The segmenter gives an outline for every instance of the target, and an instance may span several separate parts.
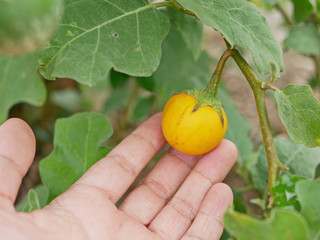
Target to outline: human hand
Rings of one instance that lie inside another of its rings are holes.
[[[161,131],[161,115],[157,114],[139,127],[116,147],[108,155],[93,166],[75,183],[64,193],[55,199],[43,209],[34,211],[30,213],[17,213],[13,204],[23,177],[26,173],[32,162],[35,152],[35,139],[32,131],[24,121],[17,119],[8,120],[0,128],[0,240],[7,240],[99,240],[107,239],[118,240],[168,240],[181,239],[185,240],[196,239],[212,240],[219,239],[223,231],[222,218],[224,212],[232,202],[232,193],[229,187],[221,182],[233,165],[237,157],[237,150],[232,142],[225,140],[213,151],[201,157],[191,157],[170,149],[142,181],[126,198],[118,208],[114,205],[126,191],[149,161],[166,144]]]

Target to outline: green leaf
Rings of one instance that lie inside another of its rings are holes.
[[[221,240],[234,240],[230,234],[224,229],[224,230],[220,239]]]
[[[290,29],[289,33],[287,37],[284,41],[285,46],[289,49],[291,49],[301,54],[308,55],[316,55],[320,53],[320,35],[319,31],[315,25],[313,24],[308,24],[308,25],[293,27],[295,28]]]
[[[51,38],[53,34],[57,29],[63,10],[63,0],[27,0],[29,1],[21,0],[2,0],[0,3],[0,52],[9,55],[21,54],[33,51],[40,47]]]
[[[50,194],[50,200],[62,193],[67,189],[79,178],[86,172],[86,170],[103,157],[110,151],[110,148],[102,146],[100,145],[112,135],[112,128],[105,116],[97,113],[80,113],[68,118],[57,120],[55,125],[54,148],[53,152],[47,157],[40,162],[40,174],[42,182],[48,187]]]
[[[40,61],[43,66],[39,71],[46,79],[54,79],[58,77],[69,77],[83,84],[91,86],[107,78],[108,72],[112,67],[117,71],[136,76],[150,76],[158,67],[161,55],[161,50],[160,46],[168,31],[169,26],[169,22],[166,16],[159,11],[152,5],[148,5],[145,0],[137,0],[133,1],[121,0],[97,0],[93,1],[89,0],[65,0],[65,14],[59,31],[55,38],[49,43],[42,54]]]
[[[40,205],[37,193],[35,190],[31,189],[28,193],[28,204],[23,210],[23,212],[30,212],[34,210],[40,209]]]
[[[110,94],[103,106],[103,107],[102,111],[105,113],[111,113],[116,111],[120,109],[125,107],[128,103],[129,99],[130,91],[129,87],[122,87],[120,88],[114,89]]]
[[[318,164],[316,168],[316,172],[315,170],[316,174],[315,172],[315,178],[319,178],[320,176],[320,164]]]
[[[154,84],[155,86],[154,80],[151,75],[151,77],[140,77],[136,78],[136,80],[140,87],[144,88],[146,90],[151,92],[154,91]]]
[[[311,230],[312,236],[316,235],[319,231],[320,221],[320,193],[319,195],[320,187],[320,179],[315,179],[317,180],[308,180],[300,181],[296,186],[296,192],[302,209],[302,213],[308,222]]]
[[[276,5],[279,1],[280,0],[263,0],[264,3],[274,6],[272,5]]]
[[[234,201],[233,199],[234,209],[235,210],[242,213],[247,213],[246,206],[245,207],[243,192],[235,188],[232,188],[233,195]]]
[[[292,0],[294,7],[294,11],[293,15],[296,22],[299,23],[307,19],[312,12],[313,8],[313,5],[308,1],[310,0]]]
[[[7,118],[9,109],[14,105],[21,102],[25,102],[35,106],[41,106],[44,102],[46,98],[46,91],[45,86],[41,78],[37,72],[37,65],[33,55],[27,55],[12,57],[5,57],[0,55],[0,124]]]
[[[138,122],[146,118],[148,115],[154,103],[154,98],[152,97],[146,97],[148,98],[143,97],[139,97],[137,101],[137,103],[132,114],[132,121],[134,122]]]
[[[187,15],[173,9],[169,8],[168,8],[166,12],[170,20],[171,24],[176,30],[180,32],[182,36],[187,48],[191,51],[195,59],[196,59],[200,56],[201,52],[202,35],[203,31],[203,24],[199,21],[196,20],[195,17]]]
[[[319,240],[320,238],[320,229],[315,236],[313,236],[315,237],[311,239],[313,240]]]
[[[232,101],[227,91],[220,87],[218,94],[223,104],[226,114],[228,118],[228,129],[225,138],[230,140],[234,142],[238,149],[239,153],[237,162],[241,165],[245,164],[245,160],[250,156],[253,151],[253,145],[249,135],[251,129],[250,125],[246,119],[238,112],[236,105]]]
[[[312,89],[307,85],[289,85],[282,91],[276,91],[275,95],[278,106],[279,115],[282,122],[285,126],[291,139],[296,143],[300,143],[304,144],[309,147],[313,147],[320,146],[320,101],[314,97]]]
[[[273,206],[275,207],[279,207],[294,210],[300,211],[300,205],[297,199],[297,196],[295,192],[295,186],[298,181],[304,180],[307,178],[303,177],[289,174],[284,174],[276,183],[272,188],[270,192],[272,196],[273,200]]]
[[[29,190],[28,193],[24,199],[16,206],[16,210],[20,212],[29,212],[42,208],[47,205],[48,201],[49,193],[48,189],[43,185],[39,185]]]
[[[129,79],[131,77],[126,74],[122,74],[124,73],[117,72],[113,69],[110,70],[110,75],[109,77],[111,85],[114,89],[124,85]]]
[[[285,172],[287,173],[310,178],[314,178],[315,176],[317,166],[320,162],[320,148],[308,148],[301,144],[295,144],[289,140],[280,139],[276,138],[275,143],[277,152],[282,163],[283,163],[289,167],[289,171]],[[264,146],[262,144],[259,149],[259,156],[256,162],[250,170],[255,188],[261,192],[264,192],[267,186],[268,172],[267,159]]]
[[[198,59],[195,60],[191,51],[187,47],[180,32],[173,27],[172,27],[167,37],[162,45],[163,56],[160,63],[159,67],[152,77],[154,79],[156,96],[157,96],[161,106],[170,98],[172,94],[188,89],[198,88],[197,89],[205,88],[211,77],[211,67],[212,61],[208,55],[203,51],[201,53]]]
[[[203,23],[219,31],[232,46],[236,46],[250,50],[252,54],[256,67],[261,74],[265,74],[272,73],[271,64],[274,64],[276,69],[275,76],[279,77],[280,73],[283,69],[282,51],[271,32],[270,28],[265,19],[258,10],[255,5],[245,0],[200,0],[196,1],[184,0],[177,0],[184,7],[194,12]]]
[[[316,4],[317,12],[318,20],[320,23],[320,0],[316,0]]]
[[[247,215],[236,212],[232,209],[229,209],[226,213],[224,219],[225,226],[228,231],[231,235],[235,236],[237,240],[281,240],[308,240],[308,227],[305,219],[299,214],[294,211],[289,210],[285,209],[273,209],[269,218],[262,220],[253,218]]]

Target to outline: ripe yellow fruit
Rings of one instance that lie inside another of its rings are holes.
[[[206,105],[207,106],[202,106],[195,110],[196,100],[193,96],[184,93],[180,93],[172,96],[165,105],[162,118],[162,131],[168,143],[174,148],[183,153],[190,155],[199,155],[204,154],[214,149],[222,140],[226,132],[228,123],[226,115],[222,107],[222,115],[224,120],[223,124],[219,114],[213,107]]]

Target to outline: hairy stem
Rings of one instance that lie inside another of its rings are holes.
[[[262,134],[268,162],[268,184],[267,191],[270,192],[270,190],[277,180],[278,179],[280,170],[287,170],[288,168],[281,163],[278,157],[275,146],[268,116],[267,110],[264,99],[265,95],[265,91],[262,86],[262,82],[258,79],[252,69],[240,54],[238,50],[233,49],[233,54],[232,56],[246,78],[253,91],[259,118],[260,126]]]
[[[214,72],[208,85],[206,89],[206,90],[208,93],[213,95],[216,96],[218,91],[218,87],[221,77],[222,72],[225,64],[229,57],[233,55],[233,51],[229,49],[225,51],[221,57]]]

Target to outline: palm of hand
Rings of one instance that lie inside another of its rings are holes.
[[[223,229],[222,220],[223,213],[232,201],[232,194],[229,187],[224,184],[220,183],[232,166],[236,158],[237,152],[233,144],[225,140],[213,151],[203,156],[197,161],[192,157],[184,155],[173,150],[169,150],[153,169],[117,208],[115,204],[122,196],[154,154],[160,150],[165,144],[160,125],[161,115],[156,115],[144,123],[121,143],[109,154],[92,167],[72,187],[41,210],[34,211],[28,214],[15,212],[13,203],[22,179],[30,166],[34,156],[35,142],[33,134],[29,127],[21,120],[13,119],[0,126],[0,231],[5,240],[17,239],[21,240],[28,239],[98,240],[107,239],[121,240],[184,239],[219,239]]]

